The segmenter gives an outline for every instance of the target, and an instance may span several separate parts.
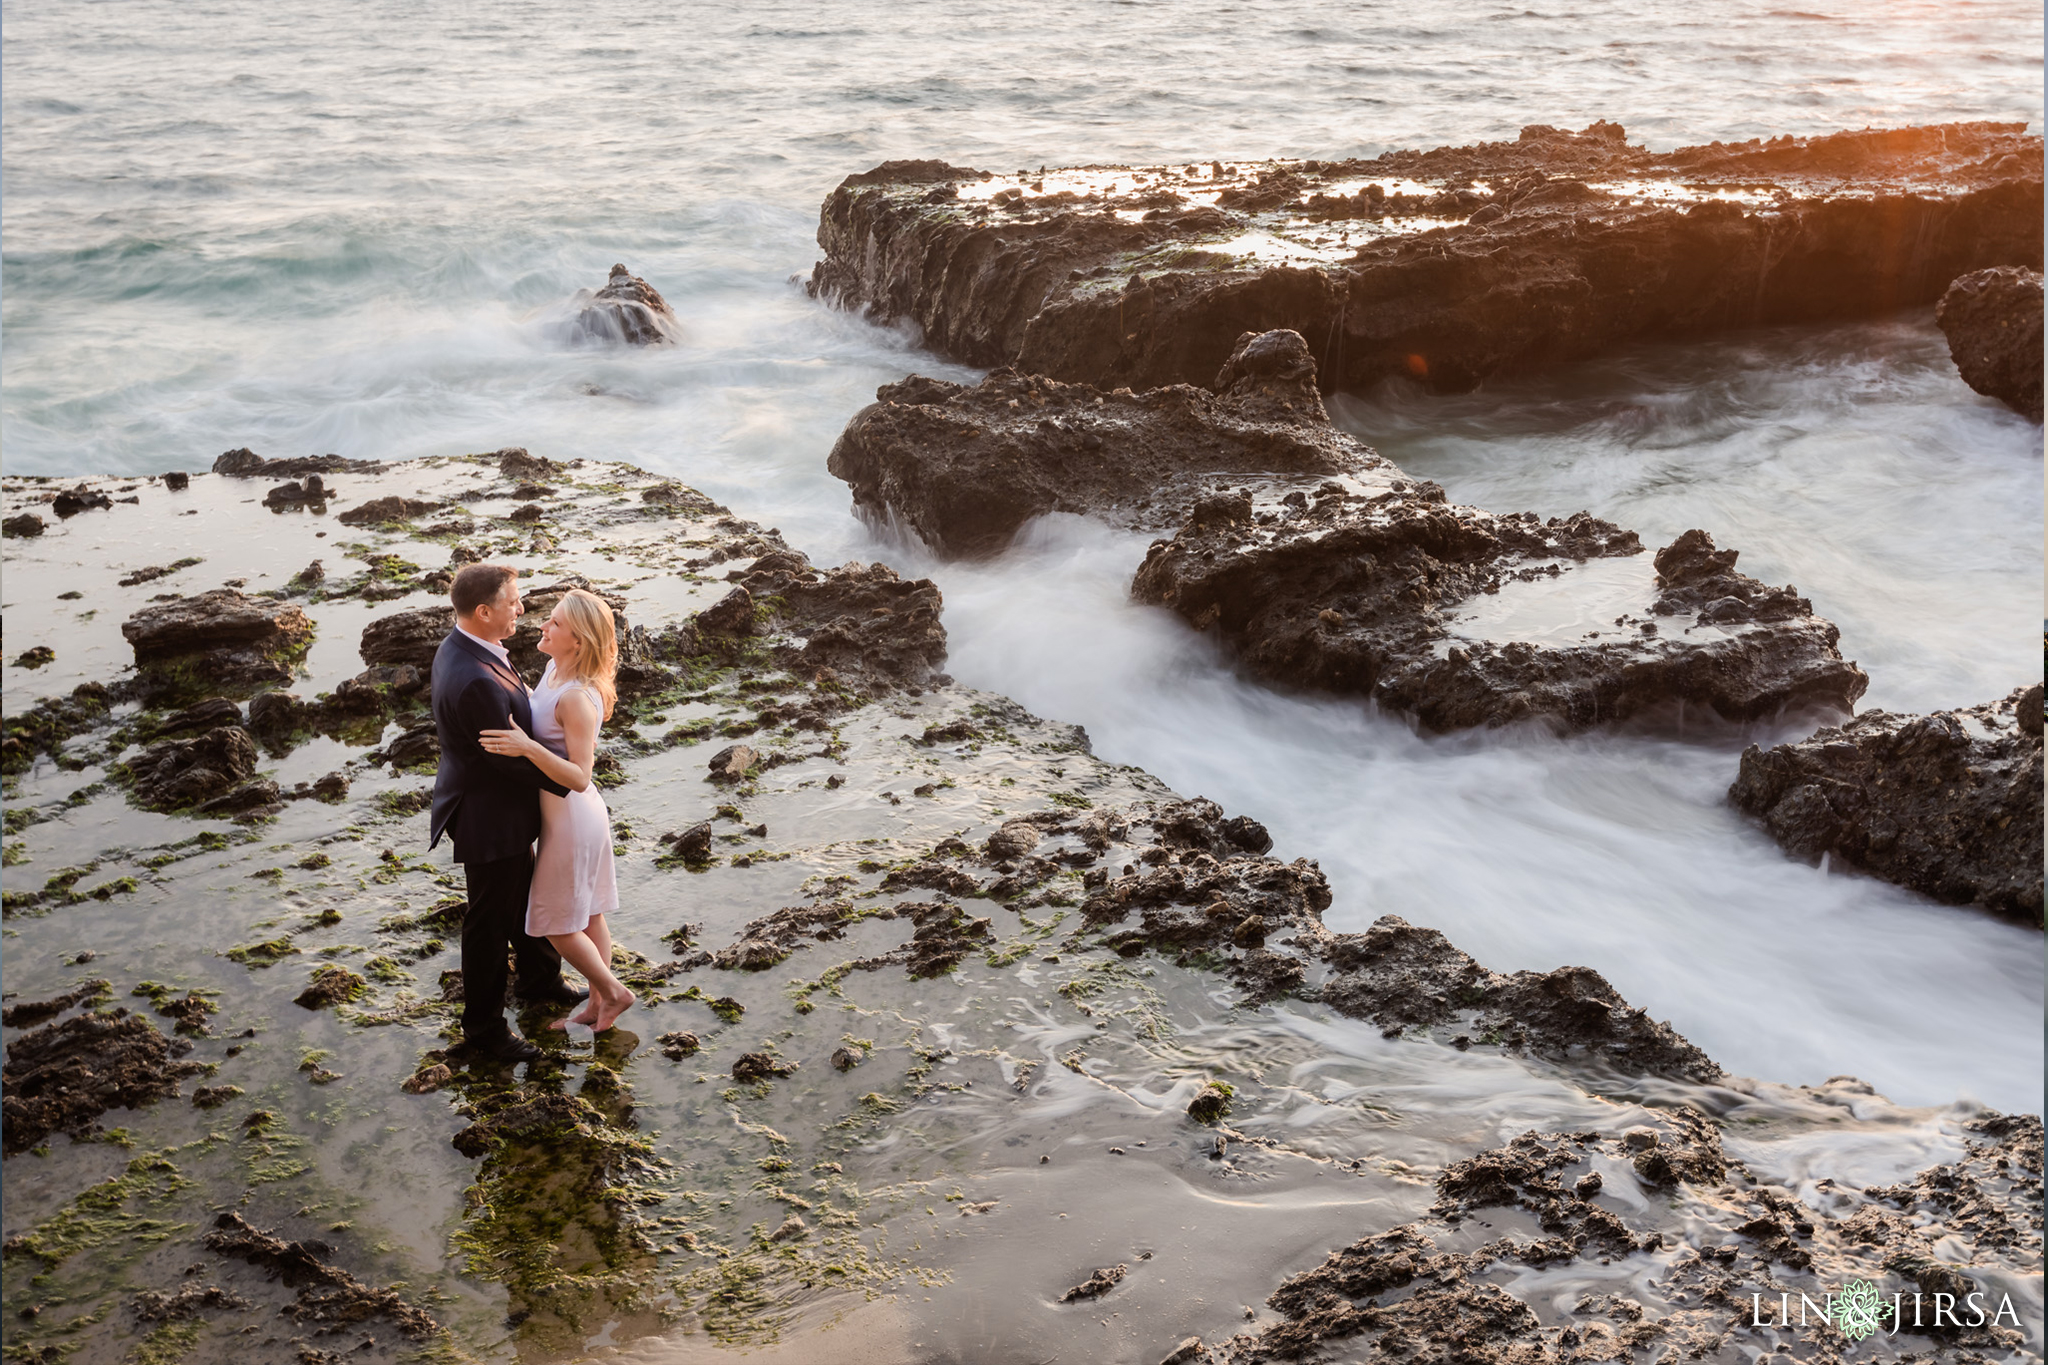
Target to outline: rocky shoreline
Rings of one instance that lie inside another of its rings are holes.
[[[6,1359],[117,1360],[139,1339],[158,1361],[577,1359],[592,1335],[801,1350],[828,1324],[888,1360],[1035,1358],[1246,1361],[1368,1350],[1475,1359],[1606,1359],[1671,1343],[1706,1360],[1842,1350],[1831,1332],[1756,1325],[1749,1296],[1832,1292],[1852,1276],[1911,1292],[2012,1294],[2024,1321],[1903,1335],[1879,1350],[1963,1361],[2040,1348],[2040,1126],[2037,1118],[1897,1111],[1849,1080],[1801,1091],[1734,1077],[1586,968],[1501,972],[1391,913],[1360,934],[1330,931],[1323,874],[1256,824],[1092,755],[1085,733],[948,680],[940,592],[876,564],[827,568],[700,494],[634,469],[513,452],[397,464],[265,460],[241,451],[204,476],[0,482],[9,523],[7,597],[17,629],[6,670]],[[600,765],[620,847],[622,969],[644,1005],[603,1040],[535,1032],[551,1057],[522,1076],[454,1064],[460,871],[423,848],[433,749],[419,675],[452,567],[483,557],[518,564],[533,608],[574,582],[605,594],[624,629],[623,702]],[[1845,1124],[1909,1130],[1927,1159],[1880,1181],[1808,1153]],[[1201,534],[1216,527],[1213,491],[1189,481],[1186,515]],[[1343,479],[1392,478],[1353,453]],[[1247,403],[1307,403],[1263,384]]]
[[[1001,174],[929,161],[894,161],[848,178],[823,204],[811,293],[883,321],[909,320],[940,356],[1107,388],[1209,383],[1241,333],[1288,329],[1308,338],[1325,387],[1361,391],[1388,377],[1410,378],[1445,392],[1469,389],[1490,375],[1595,355],[1627,340],[1697,335],[1718,328],[1869,317],[1938,300],[1956,277],[1990,267],[2042,268],[2042,142],[2021,124],[1970,123],[1710,144],[1658,154],[1628,143],[1622,127],[1602,121],[1578,132],[1531,125],[1517,141],[1389,153],[1372,160],[1241,162],[1142,167],[1098,166]]]

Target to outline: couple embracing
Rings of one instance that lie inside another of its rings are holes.
[[[636,998],[610,971],[611,944],[605,916],[618,907],[608,810],[593,781],[596,736],[616,701],[617,637],[609,606],[588,591],[573,589],[561,600],[542,629],[539,649],[551,662],[531,693],[513,668],[504,645],[524,611],[513,568],[478,564],[461,568],[450,588],[457,624],[437,649],[430,691],[441,756],[432,804],[430,848],[448,833],[466,876],[467,898],[460,948],[464,991],[462,1051],[510,1063],[538,1058],[540,1050],[510,1030],[504,1014],[509,952],[516,963],[516,996],[524,1003],[581,1006],[555,1029],[574,1021],[602,1033]],[[568,985],[560,971],[564,958],[591,984],[588,993]]]

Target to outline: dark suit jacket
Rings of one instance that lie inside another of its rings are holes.
[[[480,730],[506,728],[508,715],[530,734],[533,720],[527,690],[515,672],[459,630],[452,630],[438,648],[431,673],[431,699],[441,752],[432,806],[430,848],[449,832],[457,862],[480,863],[515,856],[534,842],[542,828],[537,792],[567,793],[525,758],[490,754],[479,743]]]

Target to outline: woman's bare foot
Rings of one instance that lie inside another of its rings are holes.
[[[637,999],[633,992],[622,987],[619,996],[600,1000],[594,993],[592,998],[597,1007],[590,1025],[594,1032],[602,1033],[613,1027],[617,1018],[633,1005]]]
[[[552,1022],[549,1027],[556,1030],[566,1031],[571,1024],[591,1026],[599,1008],[599,1002],[594,993],[591,998],[584,1001],[577,1010],[564,1018]]]

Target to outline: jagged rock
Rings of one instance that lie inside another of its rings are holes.
[[[374,755],[377,759],[399,769],[438,763],[440,754],[438,728],[432,721],[410,727]]]
[[[1332,428],[1316,390],[1315,367],[1301,336],[1284,331],[1244,336],[1216,380],[1217,392],[1182,384],[1143,393],[1103,393],[1087,385],[1060,383],[1000,367],[975,387],[916,377],[877,390],[878,402],[855,415],[827,458],[829,470],[850,484],[857,506],[902,517],[936,548],[956,557],[1000,552],[1023,522],[1049,512],[1081,513],[1145,529],[1167,525],[1199,500],[1213,477],[1232,473],[1331,476],[1385,464],[1373,452]]]
[[[1231,1087],[1211,1080],[1201,1088],[1187,1106],[1187,1114],[1199,1123],[1210,1124],[1218,1122],[1229,1113],[1233,1094]]]
[[[1281,684],[1363,695],[1440,731],[1539,718],[1564,729],[1609,723],[1673,702],[1705,707],[1729,721],[1746,721],[1800,707],[1846,712],[1867,686],[1867,677],[1836,649],[1840,633],[1791,588],[1772,589],[1733,570],[1734,551],[1716,551],[1706,533],[1692,530],[1654,556],[1655,570],[1623,563],[1642,549],[1635,534],[1583,513],[1540,523],[1533,514],[1500,515],[1445,503],[1440,487],[1397,480],[1322,485],[1314,502],[1261,495],[1205,502],[1170,541],[1155,542],[1132,582],[1134,597],[1170,607],[1200,630],[1216,629],[1250,673]],[[1611,625],[1586,623],[1582,602],[1595,593],[1629,603]]]
[[[677,1031],[658,1036],[656,1041],[665,1056],[674,1061],[680,1061],[698,1052],[702,1045],[696,1034],[684,1031]]]
[[[136,1294],[132,1306],[137,1318],[146,1322],[169,1322],[189,1320],[204,1311],[247,1312],[253,1307],[248,1301],[219,1286],[210,1285],[186,1284],[173,1293],[144,1289]]]
[[[88,1013],[39,1028],[7,1044],[5,1066],[0,1068],[0,1111],[5,1155],[12,1156],[41,1144],[54,1131],[84,1134],[99,1116],[114,1107],[134,1109],[158,1099],[177,1097],[180,1079],[206,1070],[202,1064],[176,1060],[191,1044],[171,1041],[144,1017],[119,1009],[107,1014]]]
[[[113,504],[111,499],[105,492],[89,489],[82,484],[75,488],[58,492],[51,504],[52,509],[60,519],[68,519],[87,510],[111,510]]]
[[[309,725],[316,711],[293,693],[273,690],[256,694],[249,702],[247,728],[256,734],[271,735],[285,734]]]
[[[689,862],[704,862],[711,856],[713,836],[712,825],[706,820],[679,832],[663,836],[660,842],[671,847],[674,854]]]
[[[24,512],[0,522],[0,533],[8,537],[33,537],[43,535],[46,525],[41,517],[33,513]]]
[[[573,301],[579,309],[576,322],[579,333],[594,340],[639,345],[669,345],[679,340],[680,332],[673,310],[649,283],[633,275],[622,263],[612,266],[607,285],[596,291],[580,290]]]
[[[877,691],[934,684],[941,680],[948,642],[941,618],[944,598],[931,579],[904,580],[886,565],[854,562],[827,571],[793,575],[772,590],[784,599],[778,618],[803,638],[788,663],[813,676],[826,670]],[[766,593],[766,585],[782,575],[771,554],[759,560],[743,581]]]
[[[1590,356],[1627,339],[1694,334],[1711,328],[1868,317],[1934,301],[1956,276],[1991,265],[2041,265],[2041,141],[2021,123],[1970,123],[1647,151],[1597,123],[1576,134],[1534,125],[1518,141],[1309,164],[1145,167],[1126,177],[1136,188],[1106,187],[1101,169],[1011,177],[897,161],[845,181],[823,203],[811,293],[884,322],[909,319],[932,350],[969,366],[1002,366],[1105,387],[1208,382],[1242,331],[1289,328],[1310,339],[1327,383],[1355,391],[1392,376],[1463,390],[1492,373]],[[1413,181],[1427,194],[1388,193],[1385,184]],[[1649,183],[1664,194],[1595,188]]]
[[[350,459],[333,454],[279,459],[264,459],[245,447],[223,453],[212,465],[212,472],[239,477],[292,479],[347,471],[368,474],[380,471],[386,467],[378,462]]]
[[[157,739],[197,730],[208,730],[221,726],[239,726],[242,722],[241,710],[232,700],[214,696],[167,716],[157,723],[154,732]]]
[[[316,1010],[353,1001],[369,988],[365,979],[354,972],[337,964],[326,964],[316,968],[306,988],[295,998],[294,1003],[309,1010]]]
[[[1017,858],[1031,851],[1041,842],[1042,834],[1034,822],[1026,819],[1007,820],[985,843],[984,852],[991,861],[1002,861]]]
[[[233,790],[201,802],[194,809],[195,813],[211,815],[227,814],[240,816],[255,812],[273,814],[282,799],[282,791],[276,783],[267,779],[247,783]]]
[[[1085,1299],[1098,1298],[1107,1293],[1125,1278],[1128,1273],[1128,1265],[1121,1263],[1111,1267],[1098,1268],[1085,1280],[1073,1286],[1061,1294],[1059,1301],[1065,1303]]]
[[[122,625],[122,635],[132,644],[138,668],[169,678],[181,673],[237,689],[290,681],[292,673],[288,660],[312,641],[313,624],[299,606],[263,597],[248,597],[235,588],[223,588],[143,608]]]
[[[330,491],[319,474],[308,475],[303,484],[296,480],[288,481],[269,490],[263,500],[265,505],[274,508],[294,507],[324,503]]]
[[[189,487],[190,476],[187,472],[179,471],[165,472],[161,477],[166,489],[172,491],[183,491]]]
[[[441,508],[446,504],[436,501],[391,495],[364,502],[339,513],[336,518],[341,523],[354,526],[371,526],[410,520]]]
[[[0,1008],[0,1025],[20,1029],[32,1028],[82,1003],[104,998],[111,991],[111,983],[103,978],[83,982],[72,990],[44,1001],[23,1001]]]
[[[697,613],[693,619],[699,632],[717,635],[752,635],[755,627],[753,596],[745,586],[733,588],[719,601]]]
[[[295,1302],[283,1310],[299,1323],[312,1323],[334,1332],[378,1316],[389,1320],[406,1336],[418,1341],[438,1335],[442,1329],[428,1314],[406,1302],[396,1290],[375,1291],[329,1260],[335,1249],[319,1240],[288,1241],[250,1225],[235,1211],[219,1213],[204,1242],[211,1251],[264,1268],[297,1292]]]
[[[209,802],[241,787],[254,773],[258,755],[253,739],[239,726],[219,726],[191,739],[159,741],[126,764],[137,803],[158,810],[174,810]]]
[[[759,753],[746,744],[728,746],[721,750],[709,760],[708,767],[714,780],[738,781],[761,759]]]
[[[1759,820],[1789,852],[1813,862],[1827,855],[1948,904],[1977,904],[2005,918],[2039,928],[2043,921],[2043,787],[2042,686],[2037,683],[1994,703],[1919,716],[1872,711],[1795,743],[1746,749],[1729,799]]]
[[[843,1072],[853,1070],[865,1060],[866,1055],[863,1049],[851,1045],[838,1047],[830,1056],[829,1063],[837,1070]]]
[[[1396,915],[1381,916],[1364,934],[1330,935],[1321,954],[1332,970],[1320,993],[1324,1002],[1342,1013],[1376,1022],[1389,1032],[1450,1023],[1466,1010],[1477,1013],[1476,1029],[1498,1035],[1510,1045],[1560,1059],[1585,1058],[1629,1075],[1660,1075],[1708,1085],[1722,1077],[1720,1068],[1678,1033],[1625,1002],[1599,974],[1584,967],[1563,967],[1547,973],[1522,971],[1506,977],[1481,966],[1435,930],[1413,926]]]
[[[736,1082],[747,1083],[790,1076],[796,1068],[795,1064],[786,1062],[764,1052],[743,1053],[732,1063],[731,1076]]]
[[[2004,265],[1972,272],[1953,280],[1937,305],[1936,318],[1949,343],[1951,356],[1965,382],[1977,392],[1993,397],[2038,423],[2043,418],[2043,279],[2037,270]]]
[[[400,1085],[404,1093],[416,1095],[433,1093],[452,1082],[455,1073],[444,1063],[437,1062],[421,1069]]]
[[[411,609],[371,621],[363,630],[358,653],[367,665],[410,666],[424,674],[430,672],[435,652],[456,623],[452,605],[439,605]]]

